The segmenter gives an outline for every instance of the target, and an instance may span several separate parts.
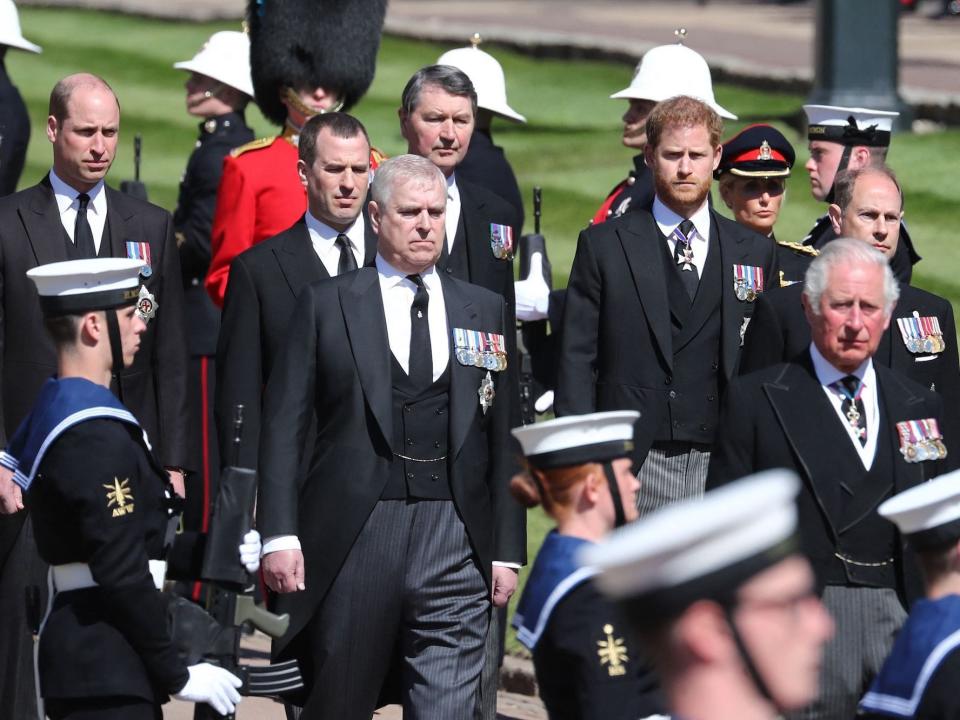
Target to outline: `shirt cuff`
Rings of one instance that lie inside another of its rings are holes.
[[[522,567],[519,563],[503,561],[493,561],[492,564],[494,566],[505,567],[514,569],[518,570]]]
[[[301,550],[301,545],[297,536],[293,535],[283,535],[281,536],[273,536],[266,539],[263,543],[261,553],[261,558],[271,553],[284,550]]]

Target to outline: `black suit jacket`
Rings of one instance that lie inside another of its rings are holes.
[[[580,235],[568,287],[563,325],[562,348],[555,404],[557,416],[630,408],[642,412],[636,429],[634,462],[643,463],[667,408],[674,351],[666,280],[658,242],[663,242],[652,214],[638,210],[584,230]],[[736,373],[742,321],[752,310],[752,303],[737,300],[734,288],[733,264],[763,267],[766,284],[778,281],[774,247],[770,240],[711,211],[711,232],[717,234],[722,270],[720,373],[721,386]]]
[[[258,244],[237,256],[232,263],[223,309],[221,330],[217,346],[215,413],[221,457],[234,465],[236,452],[233,446],[233,410],[239,402],[244,405],[244,426],[239,455],[239,466],[257,468],[262,394],[284,339],[289,318],[301,291],[310,283],[329,278],[329,274],[314,250],[305,219],[301,218],[297,223],[281,233]],[[377,251],[377,238],[366,221],[364,266],[372,265]]]
[[[495,145],[490,130],[476,129],[472,135],[467,153],[456,169],[457,181],[465,179],[472,184],[485,188],[510,204],[515,212],[516,232],[522,231],[524,216],[524,209],[521,193],[515,174],[501,147]]]
[[[952,304],[943,298],[912,286],[900,284],[901,294],[887,330],[883,336],[874,358],[875,363],[894,369],[918,384],[936,392],[943,398],[945,438],[960,443],[960,363]],[[755,312],[745,335],[740,367],[742,374],[790,360],[808,348],[811,341],[810,328],[801,306],[802,284],[795,284],[763,295],[756,304]],[[908,351],[897,324],[897,318],[910,317],[915,311],[922,317],[938,317],[946,347],[940,354],[916,355]]]
[[[260,482],[257,522],[263,537],[292,534],[299,536],[305,559],[306,591],[277,596],[277,609],[292,613],[289,633],[273,647],[280,654],[292,637],[299,633],[325,595],[384,488],[393,456],[391,356],[377,270],[365,269],[308,286],[298,299],[284,346],[266,388],[260,459]],[[492,560],[525,562],[525,512],[509,497],[508,406],[504,397],[504,373],[493,373],[496,396],[492,409],[482,413],[477,392],[486,370],[460,364],[450,355],[449,444],[448,471],[453,500],[465,526],[482,573],[489,584]],[[454,279],[442,278],[449,329],[457,327],[505,333],[504,306],[500,297]],[[300,489],[297,482],[298,458],[313,410],[319,422],[310,474]]]
[[[840,528],[842,478],[838,478],[834,461],[836,443],[851,443],[815,375],[809,352],[805,352],[791,363],[779,364],[733,380],[727,391],[716,443],[711,459],[707,483],[708,490],[756,472],[774,468],[787,468],[795,471],[802,480],[803,488],[798,500],[800,533],[815,570],[821,579],[832,561]],[[902,421],[941,417],[942,404],[937,395],[875,362],[883,432],[887,433],[893,449],[900,446],[895,423]],[[942,462],[909,463],[895,450],[893,492],[898,493],[934,477],[944,469]],[[922,584],[911,552],[906,552],[901,541],[900,590],[905,603],[922,592]],[[862,500],[867,511],[878,499],[865,493]],[[948,452],[956,453],[957,444],[951,444],[947,437]]]

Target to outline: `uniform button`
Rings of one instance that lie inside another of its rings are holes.
[[[442,409],[438,409],[435,411],[436,415],[442,415],[444,414],[444,410]]]
[[[439,476],[436,474],[432,474],[431,476],[431,480],[436,481],[440,480],[439,479]]]
[[[676,391],[672,390],[670,390],[668,394],[671,399],[672,399],[676,398],[677,394]]]
[[[452,274],[453,272],[452,268],[448,267],[444,269],[448,274]]]
[[[636,180],[635,176],[630,176],[627,180],[626,182],[628,186],[632,186],[635,184]]]
[[[414,474],[412,472],[409,472],[405,474],[408,479],[412,479],[414,478]]]
[[[674,425],[675,428],[679,428],[682,427],[682,422],[678,421],[674,421],[673,425]]]
[[[412,410],[412,409],[410,405],[404,405],[404,410],[407,412],[411,412]]]
[[[409,445],[414,445],[414,441],[410,438],[407,438],[406,443]]]
[[[706,431],[708,430],[708,426],[705,424],[701,424],[700,426],[700,430],[702,431]]]
[[[666,385],[668,385],[672,384],[672,376],[666,376],[664,381]]]
[[[708,395],[707,398],[708,402],[712,402],[715,400],[715,396],[713,395]]]
[[[439,441],[434,441],[433,445],[435,449],[436,448],[440,448],[440,444]]]
[[[712,368],[714,371],[718,370],[719,366],[718,362],[716,361],[715,360],[712,364]]]

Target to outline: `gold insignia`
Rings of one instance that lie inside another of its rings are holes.
[[[273,137],[266,137],[257,139],[233,149],[230,153],[232,157],[237,157],[249,151],[261,149],[269,146],[274,142],[275,138]]]
[[[798,242],[785,241],[777,239],[776,243],[781,246],[800,254],[808,255],[812,257],[816,257],[820,255],[820,250],[808,245]]]
[[[613,638],[614,629],[612,625],[607,624],[603,626],[603,632],[606,636],[606,640],[598,641],[598,654],[601,666],[606,665],[609,677],[623,676],[626,672],[625,664],[628,659],[628,655],[623,638]]]
[[[763,140],[759,149],[758,159],[764,161],[768,161],[772,159],[772,153],[771,148],[767,140]]]
[[[104,484],[103,487],[108,490],[107,495],[107,508],[113,508],[112,517],[119,517],[133,512],[134,508],[132,491],[129,487],[129,478],[122,481],[115,477],[113,484]]]

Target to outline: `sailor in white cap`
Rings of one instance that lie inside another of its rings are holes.
[[[32,410],[0,455],[0,464],[14,472],[14,482],[28,494],[34,535],[40,555],[50,566],[50,586],[57,600],[48,602],[37,649],[38,687],[45,701],[47,715],[54,720],[85,717],[120,719],[154,718],[170,694],[184,700],[208,703],[222,715],[234,710],[242,680],[223,669],[204,663],[187,666],[172,644],[167,621],[167,599],[158,589],[166,554],[175,535],[177,519],[171,500],[174,494],[167,473],[153,454],[141,424],[108,388],[118,364],[129,367],[138,351],[152,300],[140,288],[141,259],[102,258],[70,261],[39,266],[27,272],[37,289],[46,325],[57,351],[58,371],[43,387]],[[259,566],[260,536],[253,530],[245,537],[237,558],[253,573]],[[169,557],[184,557],[179,549]]]
[[[805,105],[804,110],[807,116],[810,157],[804,166],[810,176],[811,192],[815,199],[828,203],[834,203],[834,180],[839,172],[885,163],[891,141],[893,124],[899,113],[865,108],[818,105]],[[890,263],[897,278],[908,284],[912,274],[912,266],[921,259],[914,247],[905,226],[901,225],[901,242],[896,255]],[[819,249],[837,236],[828,215],[824,213],[803,240],[803,244]]]
[[[576,557],[584,548],[593,546],[614,529],[636,519],[635,497],[639,486],[629,460],[637,411],[616,411],[561,418],[514,429],[513,434],[521,443],[529,472],[515,476],[510,486],[516,499],[529,508],[540,504],[557,525],[541,546],[513,620],[520,642],[532,652],[540,696],[551,718],[629,720],[662,713],[665,708],[657,682],[633,639],[629,637],[622,613],[612,602],[602,596],[592,582],[593,568],[578,568]]]
[[[619,603],[654,662],[672,715],[690,720],[732,720],[774,718],[783,711],[799,710],[815,696],[822,648],[832,633],[833,623],[815,593],[814,574],[798,547],[796,497],[800,482],[792,473],[777,470],[751,476],[705,496],[677,503],[614,533],[608,540],[581,553],[582,566],[599,571],[593,580],[602,592]]]
[[[41,53],[41,48],[23,37],[17,9],[13,0],[0,0],[0,197],[13,193],[23,169],[30,135],[30,122],[26,107],[18,90],[9,78],[5,65],[5,55],[10,48],[36,53]]]
[[[623,116],[623,145],[639,152],[634,158],[634,167],[626,179],[613,188],[593,218],[593,223],[598,223],[636,209],[650,210],[654,196],[653,177],[644,162],[643,151],[646,144],[646,120],[656,103],[678,95],[686,95],[703,101],[722,118],[736,120],[736,116],[718,104],[715,99],[709,66],[700,54],[684,45],[687,30],[680,28],[674,32],[678,39],[677,43],[653,47],[645,53],[637,66],[629,86],[611,95],[610,99],[626,99],[630,105]]]
[[[189,380],[188,401],[192,417],[213,422],[214,359],[220,324],[220,313],[203,286],[211,258],[211,233],[217,195],[225,158],[233,149],[252,141],[255,135],[246,123],[244,111],[253,94],[249,60],[250,44],[246,32],[222,31],[212,34],[192,59],[175,63],[174,67],[189,73],[185,83],[187,112],[200,120],[199,134],[180,184],[176,210],[173,217],[183,281]],[[215,483],[219,475],[219,454],[216,449],[216,433],[209,432],[205,444],[199,432],[190,446],[188,467],[199,470],[187,476],[187,505],[184,516],[185,528],[199,531],[208,512],[202,499],[216,497]]]
[[[960,717],[960,695],[957,691],[957,683],[960,679],[960,577],[960,471],[954,471],[894,496],[878,507],[879,514],[894,523],[916,552],[923,572],[926,598],[915,603],[893,646],[891,653],[858,706],[858,717],[885,718],[914,718],[918,720],[941,720]]]
[[[477,109],[474,129],[466,155],[457,167],[458,175],[495,193],[515,207],[522,228],[524,216],[524,209],[520,189],[514,172],[501,147],[495,145],[492,136],[492,124],[495,117],[517,123],[526,124],[526,118],[510,106],[507,100],[505,75],[501,64],[490,54],[478,47],[482,41],[479,34],[473,34],[468,47],[462,47],[445,52],[437,59],[437,64],[455,66],[469,77],[477,94]]]

